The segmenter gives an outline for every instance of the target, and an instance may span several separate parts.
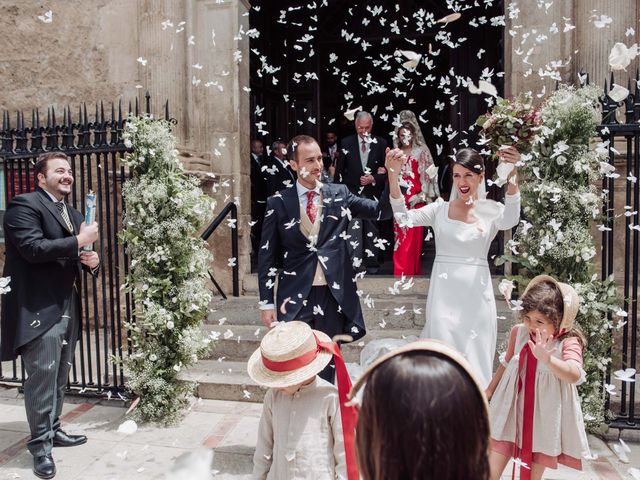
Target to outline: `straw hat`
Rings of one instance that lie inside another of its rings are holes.
[[[451,360],[465,371],[476,387],[483,401],[484,407],[488,417],[488,403],[484,391],[479,381],[473,372],[470,365],[463,355],[448,345],[437,340],[429,339],[422,339],[407,344],[396,349],[380,357],[368,367],[353,386],[348,396],[349,400],[353,399],[375,369],[380,365],[390,359],[398,355],[411,352],[424,352],[431,353],[435,356],[443,357]]]
[[[300,321],[291,321],[278,324],[267,333],[262,340],[260,346],[251,356],[248,362],[247,368],[249,376],[258,384],[272,388],[284,388],[302,383],[322,371],[329,363],[333,356],[330,352],[320,349],[317,342],[324,342],[331,343],[330,337],[324,333],[316,330],[312,330],[308,324]],[[291,368],[281,362],[291,362]]]
[[[573,287],[565,283],[559,282],[554,278],[548,275],[538,275],[531,280],[527,286],[522,296],[524,296],[533,286],[543,282],[549,282],[555,285],[560,291],[563,297],[564,307],[562,320],[558,330],[560,332],[570,330],[573,326],[577,315],[579,311],[580,299],[577,293]]]

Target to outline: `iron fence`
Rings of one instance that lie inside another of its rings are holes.
[[[99,227],[99,239],[94,248],[100,255],[102,267],[97,277],[83,273],[79,287],[79,310],[81,314],[82,328],[69,380],[69,387],[85,394],[104,394],[109,391],[119,393],[124,387],[124,375],[122,364],[112,361],[123,359],[123,347],[126,343],[125,320],[131,318],[135,308],[132,297],[122,289],[129,266],[127,252],[118,236],[124,211],[122,187],[129,174],[122,160],[127,151],[122,139],[124,123],[122,101],[117,106],[110,104],[110,119],[102,103],[96,103],[92,121],[85,104],[79,107],[75,121],[69,107],[64,109],[62,123],[58,123],[54,107],[48,108],[46,122],[41,121],[39,111],[35,108],[31,113],[31,126],[26,126],[23,112],[16,112],[14,127],[8,112],[3,112],[2,127],[0,134],[0,175],[4,177],[0,181],[0,216],[4,213],[7,204],[14,196],[34,189],[32,166],[38,155],[47,151],[61,151],[69,156],[75,179],[72,191],[67,200],[73,207],[84,213],[84,197],[89,190],[95,192],[97,199],[96,216]],[[24,372],[19,360],[0,364],[0,382],[22,384]],[[133,105],[129,103],[128,112],[137,115],[141,112],[137,98]],[[145,99],[145,113],[151,113],[150,96],[147,92]],[[170,120],[168,102],[164,106],[164,119]]]
[[[604,142],[608,142],[608,162],[617,168],[618,176],[608,176],[603,179],[602,187],[608,194],[603,207],[604,226],[602,230],[601,275],[603,279],[614,275],[623,292],[623,310],[629,313],[619,335],[614,334],[613,366],[609,370],[606,381],[611,383],[611,369],[637,368],[638,282],[639,227],[638,214],[640,210],[640,186],[637,180],[640,176],[640,72],[636,72],[635,87],[629,78],[627,86],[630,93],[623,102],[615,102],[609,95],[614,83],[613,73],[609,82],[605,81],[603,94],[600,98],[602,106],[602,122],[598,129],[598,133]],[[609,425],[618,428],[640,428],[640,420],[637,416],[635,382],[628,383],[623,381],[615,397],[607,394],[606,406],[615,414]],[[623,197],[625,202],[622,208],[618,203]]]

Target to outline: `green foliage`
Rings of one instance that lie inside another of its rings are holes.
[[[198,180],[185,174],[179,162],[175,142],[168,123],[147,117],[130,117],[127,121],[123,137],[126,145],[134,150],[125,160],[133,175],[123,188],[126,210],[122,239],[126,245],[131,267],[126,286],[135,303],[135,319],[126,325],[130,332],[129,341],[133,351],[126,360],[129,373],[127,387],[141,398],[135,414],[142,420],[165,424],[175,423],[181,416],[193,391],[193,384],[178,379],[179,371],[194,363],[210,349],[211,339],[204,336],[200,327],[207,313],[211,297],[205,282],[211,255],[197,232],[211,216],[213,201],[201,191]]]
[[[541,107],[539,113],[540,124],[533,139],[531,153],[522,155],[520,174],[527,180],[522,183],[522,199],[523,218],[514,237],[508,244],[512,253],[504,258],[522,266],[518,280],[522,287],[533,277],[540,274],[550,274],[559,280],[573,285],[581,298],[581,310],[576,320],[589,342],[584,354],[584,368],[587,375],[586,382],[579,386],[584,416],[588,428],[593,431],[600,429],[605,422],[604,399],[604,376],[610,360],[608,352],[612,344],[611,323],[607,319],[619,309],[615,285],[612,278],[601,281],[595,271],[596,246],[590,228],[593,220],[600,220],[600,211],[605,194],[595,186],[608,171],[602,167],[605,158],[602,151],[589,149],[589,139],[595,135],[595,128],[599,119],[598,104],[598,90],[594,87],[576,89],[564,86],[552,94]]]

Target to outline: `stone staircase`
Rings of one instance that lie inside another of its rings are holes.
[[[244,280],[244,296],[225,300],[217,299],[212,302],[210,314],[204,327],[207,333],[216,332],[219,336],[210,356],[184,372],[183,378],[198,382],[197,395],[203,398],[221,400],[261,402],[266,391],[251,380],[246,372],[246,361],[255,349],[259,347],[260,340],[267,331],[259,317],[257,276],[253,275]],[[371,340],[382,338],[405,338],[411,336],[419,336],[425,323],[425,309],[429,278],[407,279],[399,285],[396,277],[370,276],[358,281],[358,288],[373,301],[368,305],[361,301],[368,334],[360,340],[342,347],[344,357],[347,362],[359,363],[361,349]],[[498,302],[498,348],[505,342],[510,327],[513,323],[513,315],[497,291],[497,283],[501,279],[494,277],[494,288]],[[389,291],[396,285],[398,293],[394,295]]]

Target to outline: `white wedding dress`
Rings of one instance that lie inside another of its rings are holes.
[[[483,387],[487,387],[492,377],[497,333],[497,316],[491,276],[487,258],[491,242],[499,230],[506,230],[518,225],[520,214],[520,194],[506,195],[504,204],[490,200],[477,200],[473,215],[479,220],[471,224],[449,218],[449,203],[442,199],[418,209],[407,210],[402,199],[391,199],[396,221],[402,226],[432,226],[436,244],[436,256],[430,280],[426,309],[426,324],[420,337],[440,340],[449,344],[465,355],[477,375]]]

